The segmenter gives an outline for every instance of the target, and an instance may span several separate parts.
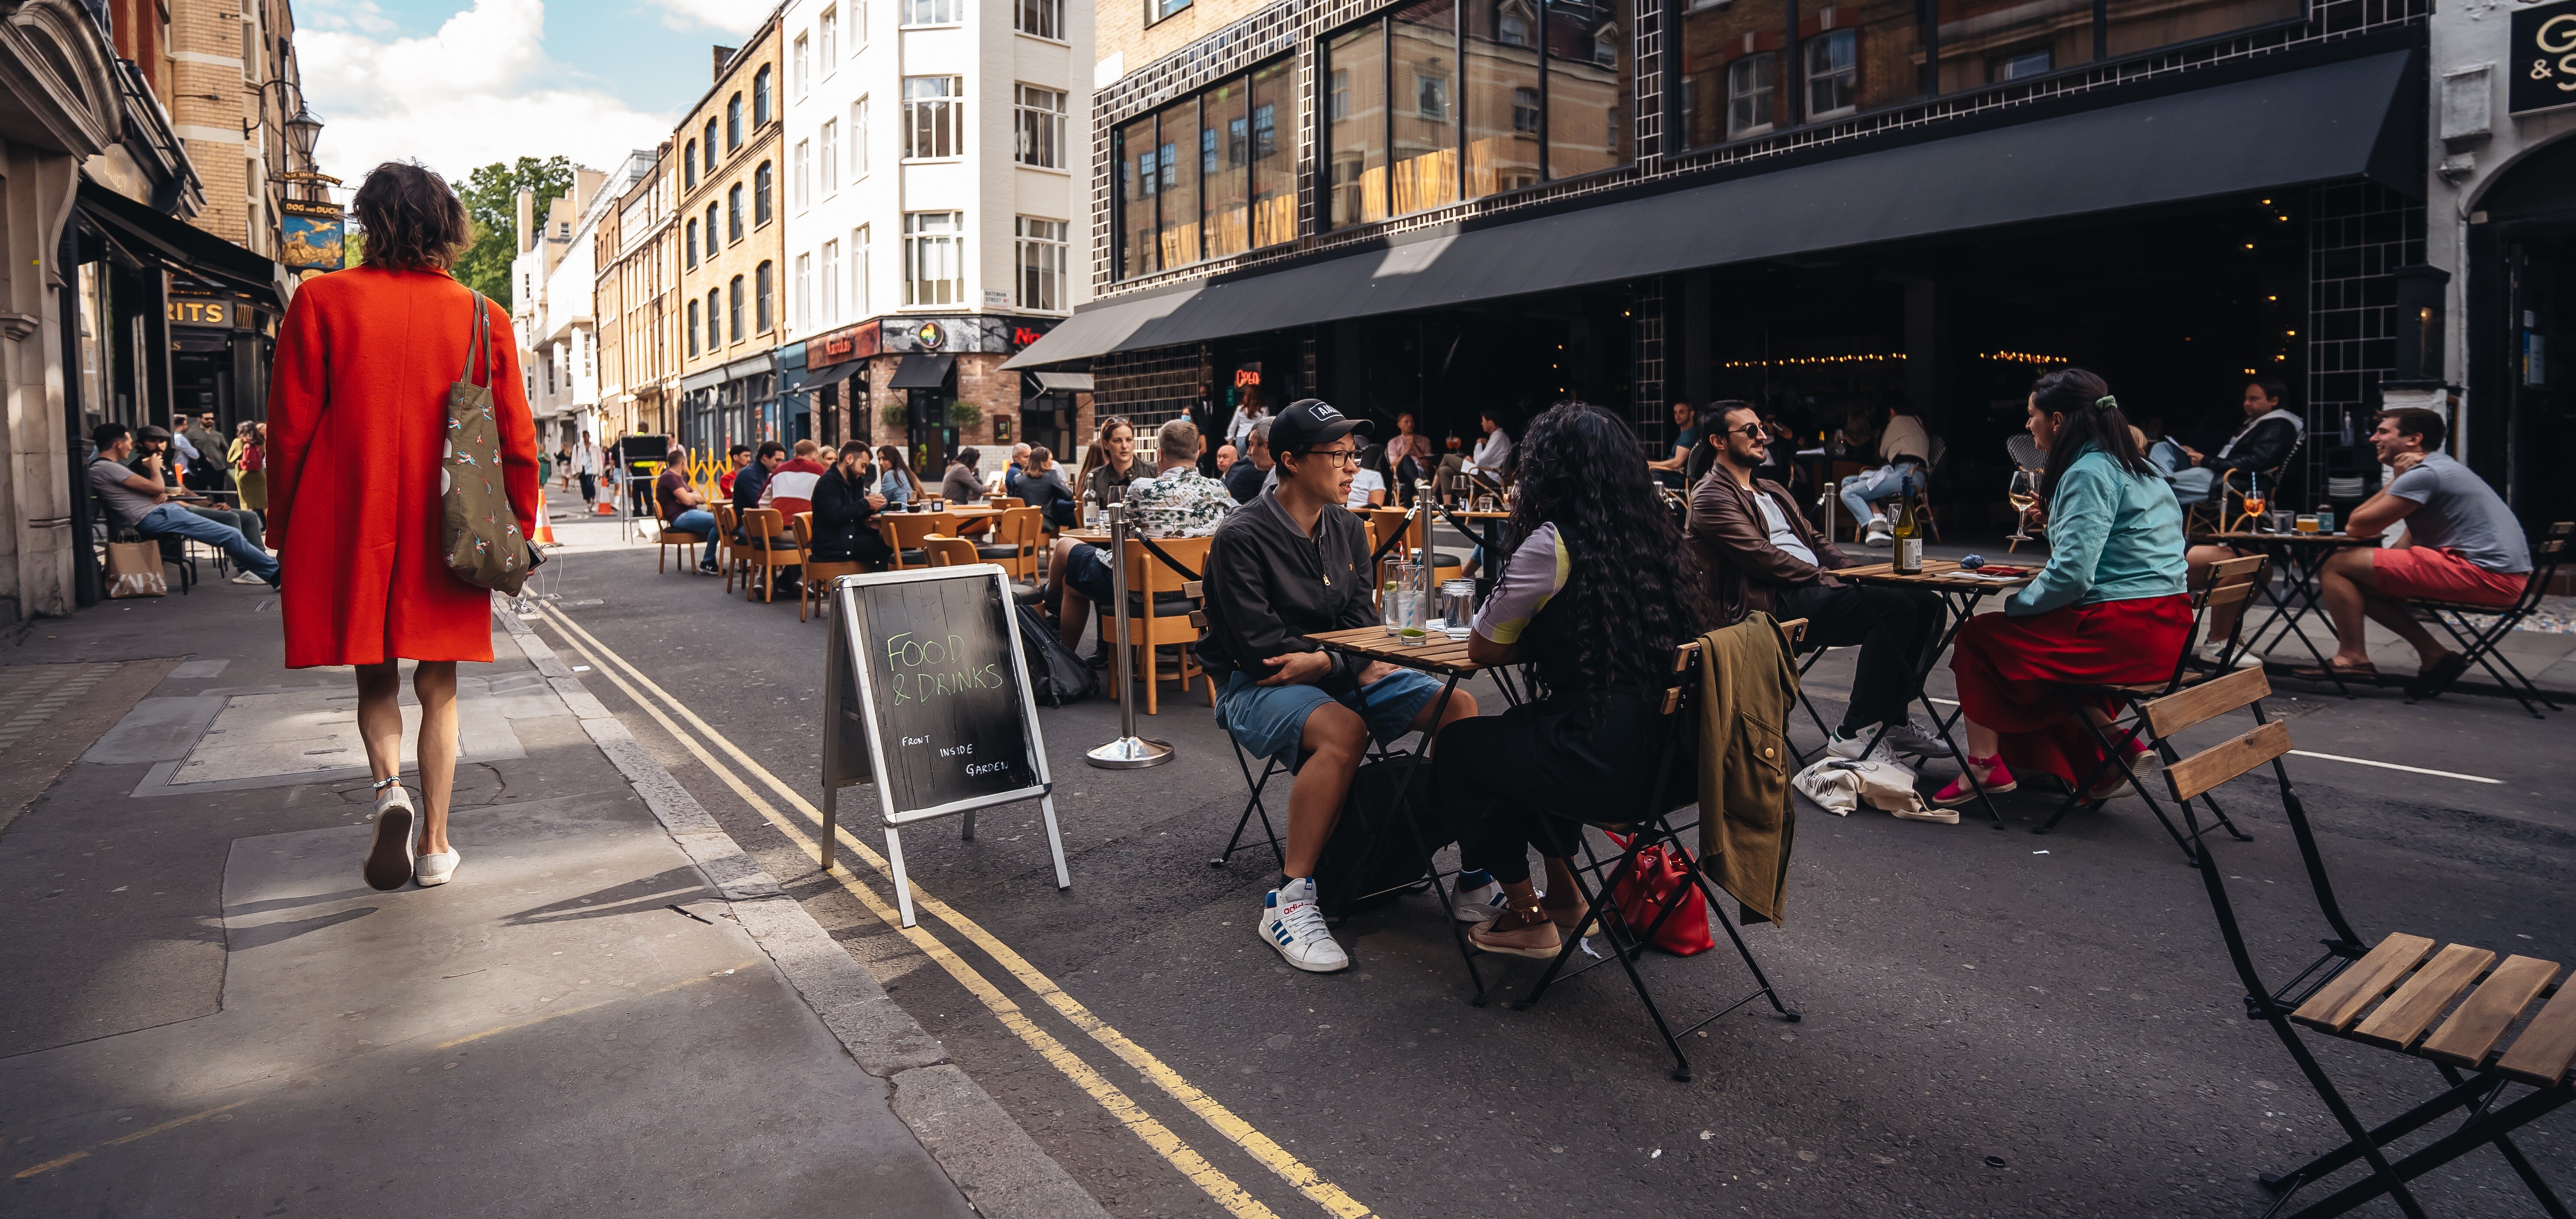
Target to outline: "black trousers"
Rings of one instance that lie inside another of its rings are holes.
[[[1773,614],[1780,619],[1807,618],[1809,623],[1804,639],[1806,647],[1858,645],[1861,649],[1842,730],[1848,734],[1871,724],[1905,722],[1909,704],[1919,692],[1919,675],[1946,622],[1946,607],[1936,594],[1923,590],[1811,585],[1777,594]]]
[[[1530,847],[1550,858],[1572,858],[1579,850],[1586,819],[1623,823],[1637,818],[1650,795],[1664,740],[1660,718],[1646,712],[1646,700],[1614,700],[1582,753],[1565,746],[1561,710],[1543,702],[1511,708],[1502,714],[1456,721],[1441,732],[1431,763],[1433,798],[1459,844],[1463,867],[1488,872],[1504,883],[1528,880]],[[1678,804],[1696,798],[1696,775],[1687,757],[1677,759],[1666,786]]]

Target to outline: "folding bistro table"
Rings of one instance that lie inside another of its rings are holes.
[[[2272,557],[2271,569],[2288,577],[2286,581],[2266,582],[2262,590],[2272,609],[2261,626],[2245,636],[2241,652],[2262,656],[2264,636],[2276,633],[2273,644],[2295,636],[2339,691],[2349,698],[2354,695],[2344,679],[2298,626],[2309,613],[2324,616],[2317,583],[2323,563],[2338,551],[2359,546],[2378,546],[2378,538],[2355,538],[2344,534],[2226,531],[2190,534],[2191,543],[2225,545],[2243,554],[2264,554]]]
[[[2009,592],[2029,584],[2034,576],[1990,577],[1979,575],[1950,560],[1925,558],[1920,575],[1897,574],[1891,562],[1831,570],[1833,578],[1861,585],[1928,590],[1940,596],[1951,612],[1949,622],[1937,645],[1928,651],[1917,675],[1918,697],[1938,733],[1948,745],[1995,829],[2004,825],[1974,768],[1966,763],[1966,753],[1949,730],[1965,712],[1956,709],[1946,715],[1932,703],[1923,683],[1983,599],[1998,592]],[[1863,756],[1876,747],[1892,726],[1883,722],[1864,750]]]

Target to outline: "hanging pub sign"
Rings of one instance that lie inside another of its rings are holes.
[[[2557,0],[2553,3],[2534,5],[2511,13],[2508,99],[2510,113],[2517,116],[2576,104],[2576,0]]]
[[[282,204],[280,218],[283,235],[282,260],[291,270],[339,270],[345,265],[343,213],[338,205],[325,201],[288,200]]]
[[[962,837],[972,840],[977,810],[1034,800],[1039,804],[1059,891],[1070,884],[1052,797],[1052,785],[1007,575],[998,565],[977,564],[839,577],[832,585],[822,730],[823,868],[830,871],[843,786],[874,785],[902,926],[916,925],[899,829],[936,818],[960,817]]]

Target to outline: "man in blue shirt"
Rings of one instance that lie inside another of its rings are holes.
[[[1675,429],[1672,454],[1668,459],[1648,461],[1647,467],[1660,484],[1678,489],[1684,488],[1684,471],[1690,452],[1701,441],[1701,429],[1696,425],[1696,409],[1689,402],[1677,401],[1671,405]]]

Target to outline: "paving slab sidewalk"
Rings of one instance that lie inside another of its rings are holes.
[[[466,667],[455,836],[465,859],[452,885],[378,893],[358,879],[372,799],[347,720],[348,673],[282,670],[273,596],[217,584],[151,603],[115,603],[37,626],[1,654],[0,771],[0,890],[19,895],[17,926],[0,948],[15,1000],[0,1011],[0,1214],[520,1214],[1056,1216],[1104,1213],[626,733],[541,642],[496,625],[496,664]]]

